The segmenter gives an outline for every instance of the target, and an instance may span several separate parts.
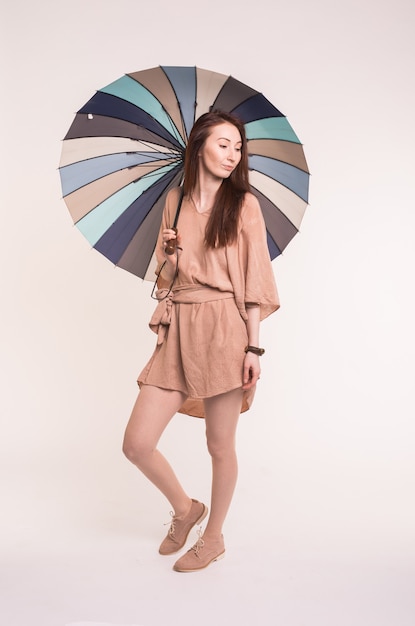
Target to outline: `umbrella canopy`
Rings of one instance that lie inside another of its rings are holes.
[[[78,112],[63,141],[61,158],[59,167],[63,196],[75,224],[93,247],[116,265],[142,278],[154,280],[155,261],[154,252],[166,196],[169,190],[182,183],[184,153],[189,135],[195,120],[209,110],[218,109],[235,114],[244,122],[248,144],[251,192],[259,199],[267,228],[268,244],[271,260],[279,255],[298,231],[308,202],[309,173],[302,145],[285,116],[260,93],[232,77],[196,67],[173,67],[162,66],[125,75],[98,91]]]

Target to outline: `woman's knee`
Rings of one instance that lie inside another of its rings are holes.
[[[231,456],[235,455],[235,443],[234,438],[230,439],[220,439],[207,437],[207,448],[209,453],[211,457],[218,460],[228,458]]]
[[[139,466],[153,454],[155,447],[151,442],[144,440],[146,439],[135,434],[134,436],[127,431],[123,443],[122,450],[127,459],[135,465]]]
[[[132,463],[139,466],[151,458],[157,447],[159,439],[170,420],[185,399],[185,395],[175,391],[165,390],[155,387],[144,385],[139,393],[126,429],[122,448],[125,455]]]

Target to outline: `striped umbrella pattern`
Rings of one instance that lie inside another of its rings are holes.
[[[249,178],[252,192],[258,199],[265,219],[270,256],[272,260],[282,252],[298,231],[308,203],[309,185],[309,172],[302,144],[284,115],[259,92],[230,76],[197,67],[160,66],[125,75],[98,91],[77,113],[63,141],[59,169],[63,197],[74,223],[91,245],[114,264],[144,279],[153,280],[156,265],[154,252],[166,196],[170,189],[182,183],[184,155],[189,134],[196,119],[209,110],[218,109],[237,115],[244,122],[248,145]]]

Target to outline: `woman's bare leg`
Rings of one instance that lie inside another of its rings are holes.
[[[205,400],[206,422],[206,432],[208,449],[212,459],[212,481],[211,510],[209,520],[203,535],[206,538],[216,539],[220,537],[222,529],[233,495],[237,479],[238,469],[235,445],[235,437],[242,401],[242,389],[237,389],[230,392]]]
[[[163,432],[173,416],[183,403],[186,397],[182,392],[161,389],[153,386],[145,385],[141,388],[125,432],[123,451],[127,458],[142,471],[145,476],[163,493],[173,507],[175,515],[179,516],[184,515],[190,510],[191,500],[184,490],[177,478],[172,468],[165,458],[157,449],[157,445]]]

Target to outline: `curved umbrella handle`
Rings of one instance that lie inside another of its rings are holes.
[[[166,242],[165,251],[166,254],[171,255],[175,252],[177,244],[177,239],[175,239],[177,238],[171,239]],[[178,231],[176,227],[173,227],[172,230],[177,234]]]

